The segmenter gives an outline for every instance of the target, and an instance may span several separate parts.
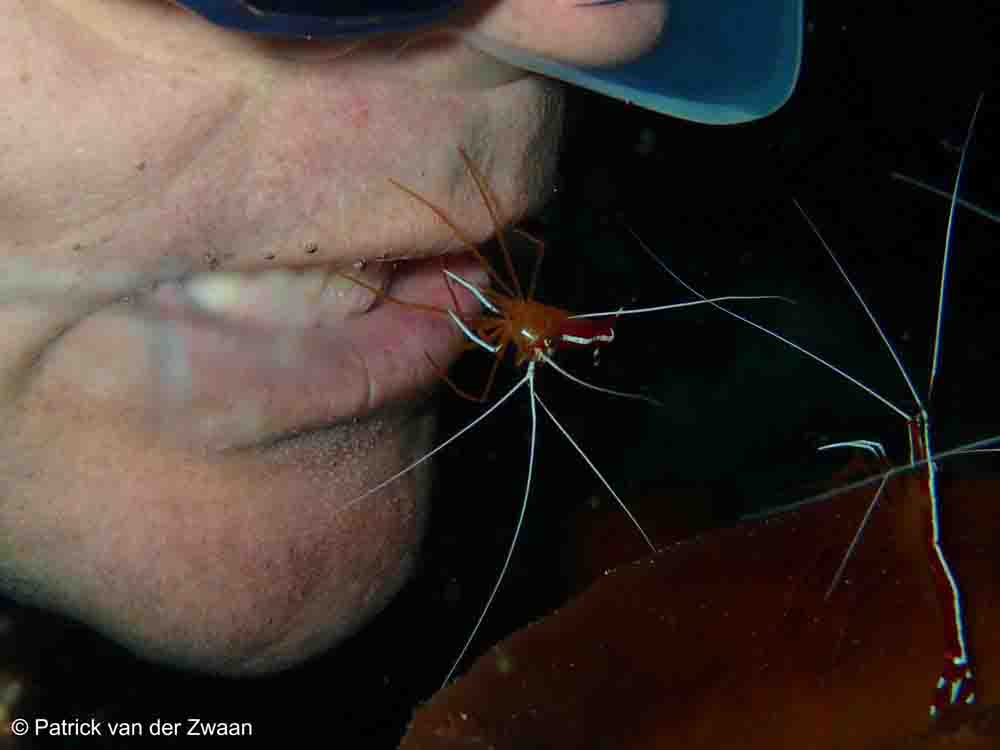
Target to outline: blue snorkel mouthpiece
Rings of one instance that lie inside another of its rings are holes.
[[[712,124],[738,124],[761,118],[780,108],[789,99],[799,76],[803,39],[803,0],[668,0],[666,28],[653,48],[637,60],[614,68],[583,68],[513,46],[473,30],[450,29],[471,46],[511,65],[617,98],[646,109],[697,122]],[[349,38],[383,33],[412,31],[442,23],[463,4],[462,0],[176,0],[215,24],[236,30],[278,36],[322,39]],[[623,3],[631,0],[581,0],[580,7]]]

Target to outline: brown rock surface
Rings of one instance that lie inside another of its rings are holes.
[[[874,491],[870,486],[828,501],[671,545],[658,554],[612,570],[562,609],[492,648],[463,676],[418,710],[402,748],[617,748],[845,748],[1000,747],[1000,719],[994,706],[1000,675],[1000,597],[996,583],[1000,567],[1000,482],[994,479],[955,480],[943,487],[945,547],[963,588],[980,697],[976,710],[954,710],[932,724],[927,716],[932,689],[944,663],[944,629],[927,560],[921,499],[913,495],[916,477],[893,479],[833,594],[823,597]]]

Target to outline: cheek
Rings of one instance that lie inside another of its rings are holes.
[[[430,444],[434,420],[429,411],[375,417],[353,425],[302,435],[268,447],[222,454],[186,450],[103,403],[82,398],[79,393],[49,391],[27,400],[0,446],[0,466],[4,471],[0,525],[4,529],[3,578],[22,582],[15,595],[87,622],[143,656],[193,668],[230,673],[267,671],[295,663],[351,635],[388,602],[410,573],[426,518],[429,471],[421,469],[353,505],[348,502],[413,460]]]
[[[242,93],[235,85],[224,86],[179,68],[167,69],[123,51],[114,44],[82,27],[61,9],[38,7],[13,15],[9,36],[4,37],[4,53],[21,67],[0,71],[0,88],[11,107],[13,122],[22,126],[0,128],[0,148],[4,153],[4,168],[0,178],[0,214],[5,240],[30,242],[57,241],[68,232],[137,204],[142,204],[163,193],[241,101]],[[98,232],[110,236],[112,227],[104,224]]]
[[[480,26],[479,31],[502,42],[568,63],[587,67],[616,65],[634,59],[653,45],[667,21],[667,3],[663,0],[648,0],[607,4],[595,3],[594,7],[584,7],[586,2],[578,0],[553,0],[547,3],[538,3],[533,0],[509,0],[499,4]]]

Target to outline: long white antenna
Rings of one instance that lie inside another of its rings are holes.
[[[935,453],[932,457],[893,467],[882,472],[817,494],[791,503],[761,511],[740,516],[741,521],[757,520],[776,516],[830,500],[852,490],[869,486],[882,480],[905,474],[924,467],[932,461],[938,461],[987,452],[1000,452],[1000,435],[995,435],[972,442],[960,445],[942,452]]]
[[[930,400],[939,366],[942,335],[943,316],[945,307],[945,297],[949,264],[951,253],[951,243],[959,189],[970,144],[979,110],[984,98],[984,93],[980,93],[967,129],[966,137],[962,147],[960,159],[954,183],[949,211],[949,216],[946,231],[944,256],[939,289],[937,322],[936,322],[932,363],[928,389],[928,400]]]
[[[876,318],[835,254],[820,232],[818,228],[796,199],[792,199],[794,204],[833,262],[871,322],[895,362],[907,385],[915,402],[920,410],[924,411],[923,402],[904,364]],[[908,420],[911,416],[899,409],[893,409]]]
[[[500,572],[485,605],[460,652],[443,680],[442,688],[447,685],[464,657],[476,635],[488,611],[507,572],[523,523],[531,487],[536,444],[537,422],[537,414],[535,406],[536,397],[534,389],[534,369],[536,364],[533,360],[528,363],[526,375],[507,395],[518,389],[525,382],[529,384],[531,424],[529,447],[529,461],[523,499],[513,535]]]
[[[951,201],[954,194],[937,188],[925,182],[896,171],[892,171],[888,174],[891,178],[905,183]],[[959,197],[957,201],[958,205],[988,220],[996,223],[1000,223],[1000,213],[995,212],[971,202],[966,199]]]
[[[539,397],[535,393],[534,398],[568,441],[583,459],[621,508],[637,529],[652,552],[658,551],[646,532],[627,506],[603,476],[596,466]]]
[[[567,379],[583,387],[602,393],[619,397],[645,401],[659,407],[664,407],[663,402],[644,394],[621,391],[600,386],[590,383],[574,375],[560,366],[550,357],[542,352],[542,360],[553,369]]]
[[[713,307],[753,327],[785,344],[822,365],[853,384],[878,400],[905,419],[909,417],[907,413],[867,385],[840,368],[791,340],[746,317],[712,301]],[[705,300],[709,299],[699,291],[690,285],[670,268],[663,260],[658,257],[632,229],[627,228],[647,256],[676,281],[697,296]]]
[[[366,498],[395,481],[428,460],[481,422],[497,409],[528,381],[527,375],[519,381],[500,399],[467,425],[426,454],[403,469],[397,472],[352,500],[337,510],[338,514],[347,510]]]
[[[878,503],[885,489],[889,477],[883,477],[878,488],[869,504],[863,517],[857,528],[853,537],[840,562],[824,595],[824,600],[828,600],[839,583],[846,567],[854,552],[869,522],[871,515]]]
[[[734,301],[778,300],[794,304],[793,300],[784,297],[773,295],[731,295],[708,298],[699,295],[702,299],[696,300],[642,308],[622,309],[611,311],[572,315],[569,319],[582,319],[604,317],[615,317],[623,315],[642,314],[691,307],[706,304],[717,306],[717,302]]]

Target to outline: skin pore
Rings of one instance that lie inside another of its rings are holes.
[[[387,181],[392,177],[434,200],[476,241],[488,236],[491,224],[456,149],[467,149],[513,218],[540,205],[552,175],[561,121],[561,97],[555,84],[518,73],[465,47],[455,35],[357,44],[265,41],[221,30],[163,0],[0,0],[0,97],[0,420],[0,580],[5,594],[79,619],[146,657],[196,669],[231,674],[271,671],[301,661],[354,633],[398,591],[413,565],[427,509],[428,473],[416,472],[357,505],[350,501],[427,450],[434,434],[427,398],[436,378],[423,353],[445,365],[457,355],[459,339],[446,320],[373,303],[372,295],[329,274],[329,268],[349,268],[402,297],[448,305],[433,262],[383,263],[376,259],[419,258],[460,249],[445,225]],[[651,43],[664,18],[663,4],[649,0],[588,8],[551,0],[497,0],[473,5],[459,23],[516,44],[579,62],[602,63],[636,54]]]

